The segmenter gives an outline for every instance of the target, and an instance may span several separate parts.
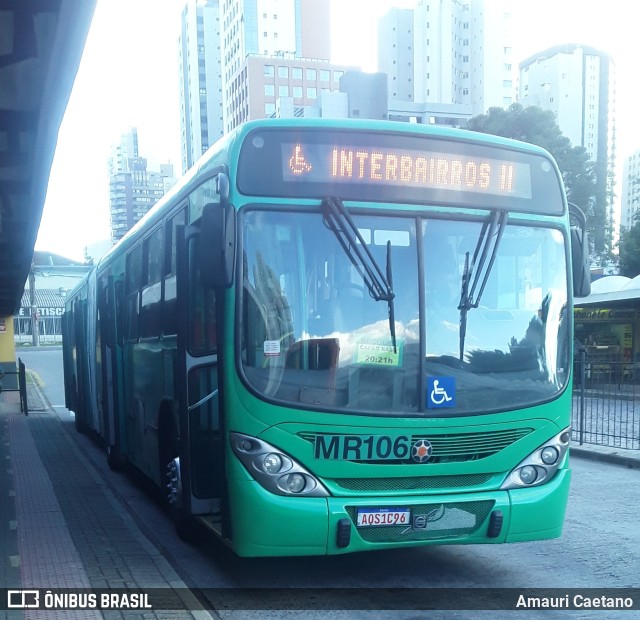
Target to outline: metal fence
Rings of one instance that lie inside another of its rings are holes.
[[[28,415],[27,385],[26,384],[26,368],[21,358],[18,359],[17,369],[12,371],[2,370],[2,376],[4,380],[0,387],[0,391],[15,392],[19,392],[20,404],[20,409],[23,414]]]
[[[640,449],[640,365],[622,361],[613,357],[603,357],[589,354],[585,351],[581,351],[576,354],[573,393],[572,420],[572,440],[580,444],[587,443],[620,448]]]

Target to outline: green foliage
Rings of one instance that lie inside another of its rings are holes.
[[[590,160],[584,147],[573,147],[570,140],[564,136],[556,122],[554,112],[535,106],[524,107],[518,103],[514,103],[507,109],[493,107],[485,114],[474,117],[468,121],[468,129],[481,132],[519,140],[540,146],[550,152],[556,160],[564,182],[568,200],[581,208],[585,213],[587,220],[587,229],[596,254],[607,257],[610,253],[610,223],[607,216],[607,204],[608,196],[598,187],[606,187],[605,183],[598,184],[597,179],[607,175],[606,165],[600,168]]]
[[[640,274],[640,222],[634,224],[629,228],[622,227],[618,244],[619,253],[618,258],[619,270],[620,274],[632,278]]]

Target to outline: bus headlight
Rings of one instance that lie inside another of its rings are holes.
[[[537,471],[535,467],[530,465],[525,465],[527,466],[522,467],[518,472],[519,477],[523,484],[530,485],[534,483],[538,476]]]
[[[250,436],[234,432],[230,432],[230,439],[233,452],[248,471],[264,488],[275,494],[288,496],[327,497],[329,493],[316,477],[290,457],[268,443]]]
[[[264,458],[262,466],[265,472],[269,474],[274,474],[282,471],[283,467],[283,459],[279,454],[275,453],[268,453]]]
[[[306,485],[306,480],[303,474],[297,473],[293,473],[286,476],[280,481],[286,491],[292,494],[299,494],[305,489]],[[313,481],[311,481],[312,487],[313,485]]]
[[[541,452],[541,460],[547,465],[552,465],[558,461],[559,455],[558,450],[553,446],[546,446]]]
[[[500,489],[505,490],[538,486],[551,479],[560,466],[569,447],[570,435],[570,429],[566,429],[538,448],[522,461],[510,472]]]

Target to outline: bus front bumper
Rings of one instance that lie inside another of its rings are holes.
[[[241,556],[329,555],[391,548],[449,544],[470,544],[520,542],[556,538],[561,535],[571,476],[570,469],[560,469],[552,480],[541,486],[514,490],[434,495],[355,498],[351,497],[301,498],[275,496],[253,481],[235,486],[232,499],[234,522],[232,548]],[[402,514],[403,525],[376,525],[377,515],[387,512]],[[358,526],[358,512],[366,511],[372,524]],[[253,507],[253,510],[241,510],[240,506]]]

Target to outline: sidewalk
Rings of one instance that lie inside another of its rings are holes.
[[[580,458],[633,468],[640,468],[640,451],[636,450],[599,446],[592,444],[584,444],[581,446],[573,441],[570,448],[570,456]]]
[[[148,539],[81,449],[72,433],[73,425],[68,418],[63,420],[51,407],[37,385],[28,383],[29,415],[21,414],[18,392],[3,392],[0,396],[0,460],[4,465],[0,470],[0,554],[0,588],[21,589],[35,588],[54,589],[58,588],[99,590],[104,589],[161,589],[184,601],[187,586],[161,553]],[[145,619],[160,618],[211,617],[207,611],[185,612],[184,608],[198,609],[197,601],[189,601],[182,610],[169,606],[172,610],[102,611],[91,608],[80,611],[50,610],[3,610],[6,601],[0,601],[0,620],[43,618],[134,618]]]

